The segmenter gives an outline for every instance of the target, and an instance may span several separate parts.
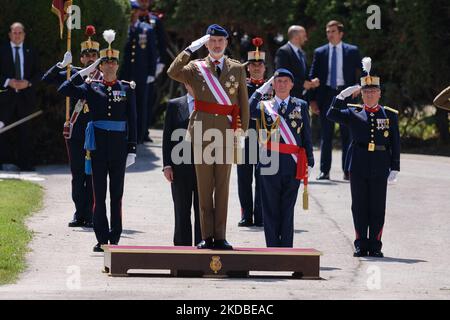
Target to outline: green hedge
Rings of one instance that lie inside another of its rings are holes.
[[[7,3],[0,11],[0,39],[2,43],[9,41],[8,34],[10,25],[16,21],[22,22],[26,29],[26,42],[38,52],[42,74],[55,63],[61,60],[66,50],[66,35],[67,30],[65,27],[64,39],[60,40],[58,19],[51,11],[51,0],[14,0]],[[62,127],[65,120],[65,103],[63,98],[57,94],[55,87],[40,84],[38,88],[38,108],[44,110],[44,115],[32,121],[35,132],[34,138],[35,161],[41,164],[52,163],[58,163],[67,161],[66,153],[62,133]],[[100,42],[102,48],[107,47],[102,35],[103,31],[107,29],[114,29],[118,33],[113,47],[121,49],[126,39],[130,8],[128,0],[74,0],[74,5],[78,5],[81,10],[81,29],[72,31],[72,52],[74,56],[74,65],[79,65],[80,42],[85,41],[84,32],[86,25],[93,24],[97,30],[97,35],[93,37]]]

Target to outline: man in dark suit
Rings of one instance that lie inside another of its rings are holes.
[[[10,42],[4,45],[0,50],[0,118],[6,125],[10,124],[31,114],[36,105],[36,99],[35,88],[40,79],[37,56],[32,49],[27,46],[24,42],[26,34],[23,24],[16,22],[11,25],[9,34]],[[18,165],[21,170],[26,171],[33,170],[31,151],[30,147],[32,139],[32,132],[29,123],[25,123],[14,129],[18,134],[18,140],[16,144],[18,149],[18,156],[16,160],[11,151],[13,146],[8,146],[11,137],[10,133],[0,135],[0,164],[12,158]]]
[[[294,76],[294,86],[290,95],[299,98],[305,98],[306,91],[319,86],[319,81],[317,78],[310,82],[307,67],[306,55],[302,48],[308,39],[307,37],[307,33],[304,27],[293,25],[288,30],[288,42],[277,50],[275,58],[275,69],[283,68],[291,71]]]
[[[309,76],[312,78],[318,77],[320,81],[320,85],[311,95],[310,104],[312,111],[320,116],[321,130],[321,149],[320,174],[317,179],[320,180],[328,180],[331,167],[332,157],[332,142],[335,123],[326,118],[326,114],[332,100],[339,92],[348,87],[357,84],[361,68],[361,59],[358,47],[342,42],[344,28],[343,24],[337,21],[330,21],[326,27],[326,32],[329,43],[316,49],[314,53],[314,57]],[[344,179],[348,181],[348,171],[345,165],[346,156],[350,140],[349,131],[344,125],[340,125],[340,130],[342,145],[342,168],[344,172]],[[353,98],[357,96],[358,92],[353,95]]]
[[[175,130],[181,129],[185,131],[188,126],[190,116],[194,108],[194,101],[192,89],[187,84],[188,95],[176,99],[170,100],[167,106],[163,135],[163,155],[164,175],[171,184],[172,195],[174,203],[175,217],[174,246],[192,246],[192,235],[191,212],[192,202],[194,206],[195,225],[194,230],[194,244],[198,244],[201,240],[201,236],[199,212],[199,204],[195,168],[192,160],[192,156],[188,157],[188,162],[177,163],[172,156],[172,152],[176,146],[184,145],[183,150],[191,150],[191,143],[184,140],[184,134],[176,141],[172,141],[172,135]],[[180,158],[187,157],[183,153]]]

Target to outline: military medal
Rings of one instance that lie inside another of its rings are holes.
[[[236,90],[233,88],[232,87],[229,91],[229,92],[231,95],[235,94]]]
[[[385,131],[384,133],[384,137],[387,138],[389,137],[389,131]]]
[[[229,88],[231,87],[231,84],[228,80],[225,84],[226,87]]]
[[[301,130],[300,126],[297,130],[297,134],[300,134]]]
[[[296,120],[295,122],[294,119],[291,123],[292,128],[296,128],[297,126]]]

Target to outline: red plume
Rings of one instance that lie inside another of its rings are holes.
[[[263,45],[264,42],[262,38],[258,37],[252,39],[252,43],[255,47],[259,47]]]
[[[89,24],[86,28],[85,35],[88,37],[90,37],[96,34],[96,30],[94,26],[90,25]]]

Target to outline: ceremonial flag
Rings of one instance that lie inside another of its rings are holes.
[[[51,10],[54,14],[58,16],[59,20],[60,28],[60,35],[61,39],[63,38],[64,22],[68,16],[66,12],[67,8],[72,4],[72,0],[52,0],[52,6]]]

